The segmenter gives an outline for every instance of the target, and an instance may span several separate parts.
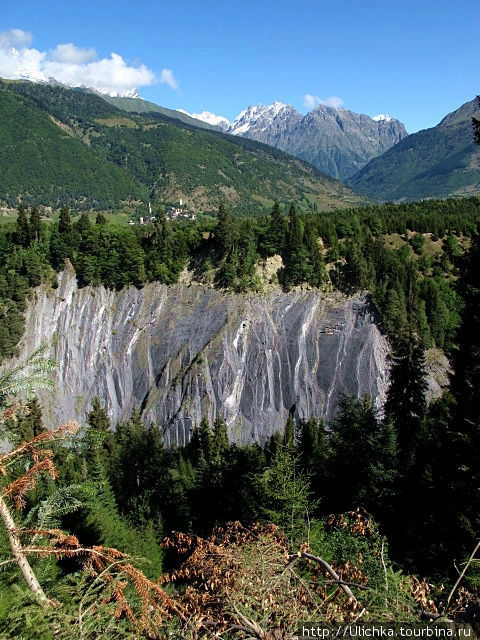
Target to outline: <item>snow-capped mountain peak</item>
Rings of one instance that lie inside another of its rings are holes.
[[[246,109],[242,110],[235,119],[231,122],[226,118],[207,111],[199,113],[190,113],[183,109],[178,109],[178,111],[194,118],[215,126],[228,133],[235,135],[244,135],[253,128],[256,130],[261,131],[268,129],[277,118],[285,119],[292,114],[299,115],[291,105],[277,101],[272,104],[267,106],[261,104],[251,105]]]
[[[390,115],[386,114],[381,114],[374,116],[372,119],[375,121],[383,121],[388,122],[392,121],[393,118]]]
[[[266,130],[278,116],[296,111],[290,105],[276,101],[273,104],[266,106],[262,104],[254,105],[250,105],[247,109],[242,111],[235,119],[230,127],[229,132],[235,135],[244,135],[253,127],[259,130]]]
[[[191,117],[202,121],[220,128],[224,131],[228,130],[230,126],[230,121],[226,118],[222,116],[217,115],[208,111],[204,111],[200,113],[190,113],[182,109],[178,109],[178,111],[187,115]]]

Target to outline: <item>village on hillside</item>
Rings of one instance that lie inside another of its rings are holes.
[[[165,209],[166,219],[171,221],[174,220],[195,220],[195,212],[188,209],[181,198],[177,204],[171,204],[165,205]],[[150,201],[148,204],[148,208],[149,216],[139,216],[138,220],[130,219],[128,224],[132,226],[138,224],[143,225],[147,225],[155,222],[156,216],[152,214],[152,207]]]

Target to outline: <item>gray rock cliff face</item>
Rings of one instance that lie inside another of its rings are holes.
[[[369,392],[379,407],[383,404],[388,383],[388,344],[376,325],[374,312],[365,298],[346,299],[336,295],[327,296],[313,291],[273,292],[261,295],[240,296],[198,286],[149,284],[141,290],[130,288],[117,293],[100,287],[78,289],[74,274],[67,270],[59,275],[59,287],[53,293],[38,289],[27,310],[25,334],[21,343],[22,356],[27,355],[42,342],[50,345],[50,355],[58,362],[55,391],[44,394],[42,399],[47,416],[58,421],[84,417],[94,396],[98,394],[106,405],[113,422],[128,416],[134,406],[140,407],[144,419],[162,424],[166,444],[181,444],[187,441],[194,425],[206,414],[211,422],[218,412],[227,420],[231,438],[239,442],[264,441],[283,426],[290,410],[298,417],[322,416],[329,420],[334,416],[341,394],[346,392],[357,397]]]

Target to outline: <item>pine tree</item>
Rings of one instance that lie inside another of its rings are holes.
[[[154,244],[157,256],[161,262],[168,263],[171,256],[171,238],[169,232],[166,215],[163,210],[159,208],[157,212],[154,227]]]
[[[213,431],[212,449],[213,453],[213,458],[217,465],[224,461],[229,448],[228,428],[226,423],[220,415],[217,415],[214,422]]]
[[[34,437],[45,431],[45,427],[43,423],[43,419],[41,407],[37,397],[34,397],[32,401],[29,404],[29,414],[28,418],[31,425],[32,435]]]
[[[218,273],[218,282],[222,287],[229,288],[235,288],[237,283],[238,267],[238,256],[236,250],[233,248],[228,254],[221,267]]]
[[[290,412],[284,428],[283,441],[283,446],[287,451],[292,452],[294,448],[295,444],[295,432],[296,428],[295,421],[292,414]]]
[[[28,247],[30,239],[30,231],[25,207],[21,202],[18,206],[18,214],[16,224],[16,242],[23,247]]]
[[[210,462],[212,458],[213,447],[212,436],[211,428],[207,418],[203,417],[200,424],[200,438],[201,448],[204,458],[206,462]]]
[[[82,238],[82,239],[86,237],[91,230],[91,226],[90,219],[89,215],[86,213],[82,213],[82,214],[77,224],[77,228],[79,233]]]
[[[268,226],[266,232],[266,236],[263,245],[263,249],[267,255],[281,254],[283,250],[287,233],[287,221],[284,215],[282,214],[279,202],[275,201],[272,211],[269,217]]]
[[[101,404],[99,396],[95,396],[92,402],[92,409],[87,415],[87,420],[88,428],[85,435],[85,439],[87,451],[86,452],[87,460],[94,466],[101,466],[107,471],[110,469],[115,449],[115,438],[111,426],[107,411]]]
[[[115,435],[115,450],[110,475],[118,502],[121,510],[135,511],[136,516],[141,510],[138,506],[144,492],[150,490],[149,483],[146,477],[146,466],[145,462],[150,456],[148,430],[141,417],[139,410],[134,406],[129,421],[117,423]]]
[[[70,212],[68,207],[61,207],[58,228],[59,234],[67,239],[67,243],[72,229]]]
[[[286,449],[280,449],[271,461],[269,467],[257,479],[259,494],[263,505],[263,513],[266,518],[283,529],[292,544],[298,543],[305,540],[309,517],[316,507],[316,503],[312,496],[310,484],[306,475],[301,472],[297,459]]]
[[[316,475],[320,472],[324,472],[327,456],[328,446],[325,429],[324,419],[318,420],[313,417],[308,420],[301,420],[298,431],[298,443],[297,448],[301,463],[308,470]]]
[[[30,214],[30,233],[31,241],[36,242],[40,239],[41,231],[41,225],[40,212],[38,207],[32,206]]]
[[[259,285],[258,277],[256,271],[256,264],[258,259],[257,246],[256,230],[252,221],[246,220],[240,227],[238,231],[238,247],[239,257],[237,269],[238,281],[236,285],[237,291],[247,291],[257,289]]]
[[[189,457],[192,461],[194,466],[197,467],[202,464],[211,462],[213,448],[211,428],[207,418],[203,417],[199,426],[195,424],[190,441],[186,448]]]
[[[407,337],[399,342],[394,350],[392,358],[393,362],[390,374],[391,380],[384,412],[388,418],[392,420],[397,432],[399,455],[400,462],[406,470],[414,460],[417,442],[426,413],[426,392],[427,386],[425,368],[425,360],[424,349],[416,336],[410,333]]]
[[[30,249],[25,255],[24,260],[24,267],[26,274],[28,278],[28,282],[30,287],[35,287],[41,285],[44,268],[41,257],[38,252],[34,249]]]
[[[361,401],[346,396],[341,400],[339,412],[332,429],[333,434],[331,441],[332,453],[329,466],[330,470],[330,490],[329,494],[330,508],[345,510],[361,507],[380,516],[386,511],[394,491],[394,483],[396,479],[397,455],[396,436],[390,421],[379,422],[370,397],[365,396]]]
[[[454,375],[452,383],[452,390],[457,401],[457,407],[456,411],[457,419],[463,423],[479,424],[480,390],[480,313],[479,309],[480,301],[480,281],[479,277],[480,269],[480,235],[474,238],[471,248],[464,261],[460,282],[460,290],[465,304],[462,316],[462,322],[458,332],[458,346],[454,355]]]
[[[94,396],[92,403],[92,409],[87,415],[87,421],[90,427],[94,429],[99,432],[106,433],[111,430],[111,424],[106,410],[101,404],[99,396]]]
[[[460,534],[465,543],[464,552],[468,551],[468,545],[472,545],[480,526],[480,299],[480,236],[476,235],[461,270],[460,289],[464,302],[461,325],[458,332],[458,348],[454,354],[453,363],[454,373],[451,388],[454,400],[449,423],[449,430],[454,444],[447,449],[450,456],[450,479],[449,486],[451,498],[462,517],[462,530]]]
[[[312,224],[307,226],[305,233],[305,245],[308,258],[308,265],[306,275],[309,283],[314,286],[319,287],[328,279],[324,260],[320,252],[318,236]]]

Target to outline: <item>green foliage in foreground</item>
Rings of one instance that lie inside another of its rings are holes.
[[[414,461],[405,468],[398,464],[405,452],[396,435],[401,425],[388,416],[380,422],[367,397],[361,401],[345,398],[331,438],[326,437],[325,425],[315,420],[296,423],[289,417],[284,434],[276,434],[264,445],[235,446],[227,441],[225,424],[218,416],[212,430],[206,420],[194,431],[190,444],[180,449],[164,449],[158,425],[145,425],[136,411],[112,432],[105,410],[96,399],[85,428],[68,442],[56,445],[57,484],[45,478],[28,495],[23,525],[44,528],[59,527],[77,536],[84,545],[114,546],[129,553],[150,578],[158,579],[163,571],[173,571],[190,556],[199,573],[186,574],[167,589],[171,597],[182,603],[188,585],[192,607],[198,588],[200,604],[219,577],[237,572],[246,578],[217,592],[218,605],[231,612],[234,604],[265,628],[309,619],[304,616],[315,611],[315,622],[340,622],[351,605],[340,597],[339,587],[317,570],[315,563],[297,566],[284,586],[282,576],[286,576],[284,551],[276,557],[273,541],[257,533],[255,545],[236,548],[223,542],[220,528],[214,528],[214,565],[208,559],[208,538],[213,528],[239,518],[247,527],[258,521],[277,524],[285,533],[286,546],[292,554],[301,548],[335,566],[365,609],[364,622],[418,622],[418,610],[442,598],[441,591],[409,575],[404,570],[434,574],[444,580],[457,578],[449,564],[451,553],[466,553],[466,519],[478,532],[478,514],[476,501],[447,530],[441,526],[444,515],[437,504],[423,502],[432,495],[426,466],[417,456],[429,449],[429,466],[438,464],[454,441],[430,449],[428,424],[433,426],[433,416],[423,415],[421,436],[416,442]],[[48,595],[60,603],[53,609],[39,607],[22,581],[11,556],[4,530],[0,530],[0,584],[0,629],[5,637],[32,638],[195,638],[178,618],[168,619],[152,634],[134,628],[126,615],[114,617],[115,602],[106,598],[108,587],[77,560],[61,561],[45,558],[31,561],[35,572]],[[292,617],[291,586],[297,579],[300,585],[325,581],[326,591],[312,591],[307,611]],[[159,544],[164,535],[175,538],[172,529],[182,531],[176,557],[170,542],[162,552]],[[419,518],[418,508],[435,525],[435,539]],[[285,615],[264,616],[279,598]],[[223,554],[237,558],[226,574],[222,568]],[[198,555],[188,552],[188,532],[193,532]],[[139,602],[132,591],[127,593],[133,612],[138,613]],[[10,432],[20,432],[29,416],[20,417]],[[455,487],[455,469],[444,469],[443,473]],[[380,528],[364,513],[375,514]],[[255,581],[254,595],[244,588]],[[202,548],[206,550],[205,565],[202,569]],[[336,516],[328,515],[332,510],[345,512]],[[362,510],[345,511],[354,505]]]

